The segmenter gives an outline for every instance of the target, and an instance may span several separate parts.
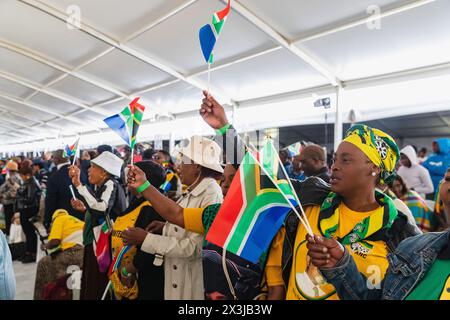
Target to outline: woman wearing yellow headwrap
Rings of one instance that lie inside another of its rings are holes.
[[[404,237],[414,234],[415,229],[411,228],[405,231],[404,226],[408,224],[407,218],[398,212],[390,198],[375,189],[379,183],[388,181],[392,178],[399,155],[398,147],[390,136],[379,130],[362,125],[356,125],[347,132],[346,137],[336,151],[330,179],[331,191],[321,204],[304,207],[316,240],[311,239],[302,225],[298,225],[295,236],[291,235],[283,238],[295,239],[292,251],[292,266],[287,284],[286,298],[304,300],[340,299],[338,288],[327,280],[333,277],[324,277],[324,270],[336,265],[345,253],[355,261],[357,269],[368,285],[375,287],[381,284],[388,266],[387,255],[390,250],[394,250],[397,245]],[[284,247],[281,256],[286,255],[285,243],[277,244],[276,240],[269,257],[268,279],[272,277],[276,264],[271,260],[278,256],[279,247]],[[397,234],[399,239],[392,237],[393,233]],[[285,230],[291,229],[287,222]]]

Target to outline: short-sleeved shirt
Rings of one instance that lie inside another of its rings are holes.
[[[61,240],[61,248],[63,251],[73,247],[78,244],[82,246],[82,234],[84,226],[84,222],[70,215],[66,214],[67,215],[57,216],[53,222],[48,240]]]
[[[211,205],[204,208],[186,208],[183,210],[184,218],[185,229],[199,234],[206,235],[208,231],[220,208],[221,204],[214,204],[216,205]]]

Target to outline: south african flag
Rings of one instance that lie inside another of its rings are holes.
[[[292,191],[285,175],[279,166],[278,158],[275,150],[269,140],[261,151],[256,154],[248,152],[245,156],[235,176],[225,199],[207,235],[206,240],[242,257],[254,263],[258,262],[262,254],[266,252],[271,242],[282,225],[285,218],[291,207],[281,192],[282,191],[293,205],[297,205]],[[271,179],[261,170],[260,163],[271,177]],[[278,185],[279,189],[273,184],[272,179]]]

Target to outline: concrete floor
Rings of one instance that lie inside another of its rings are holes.
[[[37,264],[36,263],[24,264],[19,261],[14,261],[13,265],[15,273],[16,283],[16,293],[15,300],[33,300],[34,289],[34,285],[36,272],[36,268]]]

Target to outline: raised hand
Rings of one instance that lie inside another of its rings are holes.
[[[165,225],[165,223],[161,221],[153,221],[146,227],[146,231],[147,231],[150,233],[155,234],[162,235],[162,232]]]
[[[143,184],[147,181],[146,175],[145,174],[141,169],[136,166],[132,165],[129,165],[128,168],[129,170],[127,176],[127,182],[129,187],[136,190],[137,189]]]
[[[148,233],[148,232],[141,228],[137,228],[133,227],[126,230],[122,232],[123,241],[125,245],[141,245],[144,241]]]
[[[318,268],[331,268],[335,267],[337,263],[341,260],[344,254],[344,248],[337,240],[333,239],[329,239],[314,235],[314,239],[309,235],[307,235],[307,242],[308,254],[311,258],[311,262]]]
[[[223,127],[229,123],[224,109],[216,100],[215,98],[210,95],[207,91],[203,91],[204,99],[202,100],[202,104],[199,112],[202,117],[207,124],[214,129],[219,129]]]
[[[81,185],[80,178],[80,169],[76,166],[73,165],[69,167],[69,176],[72,180],[72,184],[77,188]]]
[[[77,211],[84,213],[85,213],[87,209],[86,208],[84,204],[81,200],[76,199],[72,199],[71,202],[72,207]]]

